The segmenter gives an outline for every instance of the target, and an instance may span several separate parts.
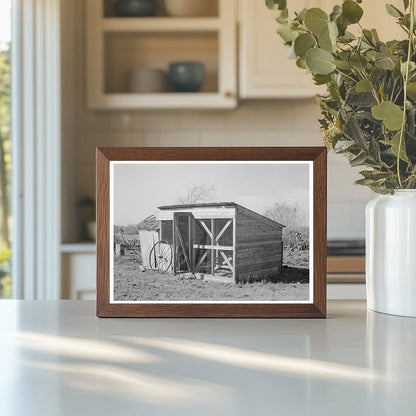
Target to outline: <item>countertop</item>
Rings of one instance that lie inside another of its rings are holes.
[[[95,317],[95,303],[86,301],[0,301],[0,415],[8,416],[123,415],[295,415],[416,415],[416,319],[384,315],[368,311],[363,301],[329,301],[327,320],[201,319],[99,319]]]

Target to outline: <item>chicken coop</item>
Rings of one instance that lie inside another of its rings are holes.
[[[187,273],[211,276],[221,276],[235,282],[243,282],[256,281],[279,275],[282,269],[283,251],[282,229],[284,225],[263,216],[238,204],[231,202],[224,203],[211,203],[162,206],[158,208],[153,221],[154,227],[158,224],[159,241],[155,243],[150,253],[149,262],[152,268],[165,272],[176,274]]]

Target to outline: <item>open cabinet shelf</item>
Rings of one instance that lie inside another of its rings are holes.
[[[101,20],[101,29],[106,32],[115,31],[155,32],[176,31],[195,31],[193,32],[212,30],[219,30],[221,27],[221,22],[220,18],[210,17],[180,18],[170,17],[140,18],[105,18]]]
[[[121,93],[119,94],[104,94],[101,103],[101,108],[106,109],[161,109],[165,108],[176,109],[200,109],[209,108],[213,109],[224,108],[235,108],[234,100],[225,98],[222,100],[219,98],[217,93],[169,93],[147,94],[137,94]]]
[[[188,17],[184,18],[163,16],[135,18],[112,17],[104,13],[105,3],[101,0],[88,0],[87,7],[87,101],[89,108],[99,110],[122,109],[222,109],[233,108],[237,106],[236,29],[236,5],[234,0],[218,0],[218,17]],[[144,68],[149,69],[162,70],[167,76],[170,63],[185,61],[201,62],[205,69],[205,79],[200,91],[191,93],[176,93],[168,81],[161,92],[141,93],[131,92],[128,80],[130,72]]]

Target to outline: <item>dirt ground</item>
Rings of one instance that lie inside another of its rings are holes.
[[[139,301],[143,300],[166,301],[184,301],[189,300],[212,301],[230,301],[234,300],[249,301],[292,301],[309,299],[309,274],[308,265],[309,255],[307,251],[299,251],[301,252],[285,253],[285,263],[281,275],[276,277],[275,281],[248,283],[226,283],[212,282],[196,279],[187,279],[180,276],[174,276],[170,274],[162,274],[149,270],[141,271],[139,267],[139,258],[133,255],[122,257],[114,257],[114,300],[119,301]]]

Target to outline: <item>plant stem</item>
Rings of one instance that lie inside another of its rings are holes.
[[[379,103],[380,105],[380,100],[378,94],[378,93],[374,85],[369,78],[366,73],[364,68],[363,67],[361,72],[360,70],[360,74],[363,78],[363,79],[367,80],[370,85],[372,94],[378,105]]]
[[[404,188],[403,187],[400,170],[400,159],[405,133],[407,117],[406,115],[407,107],[407,86],[409,78],[409,73],[410,65],[412,54],[413,47],[414,27],[414,0],[410,0],[409,4],[410,8],[410,27],[409,34],[408,51],[406,63],[406,69],[404,77],[404,88],[403,86],[404,94],[403,113],[402,124],[400,132],[400,136],[398,149],[397,160],[397,170],[398,180],[400,188]]]
[[[394,99],[394,92],[396,88],[397,82],[397,81],[395,78],[393,85],[391,95],[389,98],[389,100],[395,102]]]
[[[335,68],[335,71],[344,76],[347,78],[348,78],[355,83],[359,82],[358,81],[349,75],[343,72],[337,68]]]

